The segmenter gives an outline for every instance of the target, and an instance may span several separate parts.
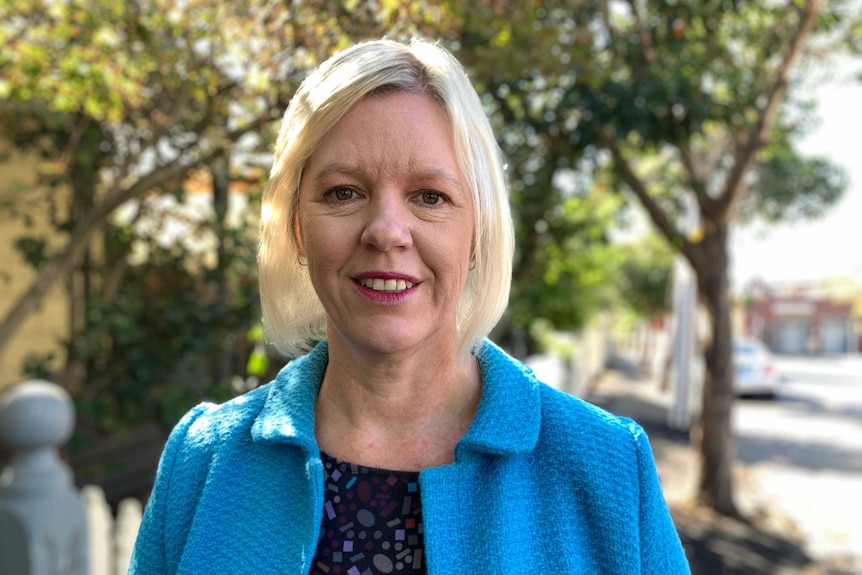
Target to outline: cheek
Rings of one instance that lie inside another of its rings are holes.
[[[458,235],[459,239],[459,250],[458,252],[463,262],[467,266],[469,266],[473,255],[475,244],[475,236],[472,219],[468,222],[466,222],[461,226]]]
[[[466,283],[472,252],[472,226],[459,226],[442,234],[438,232],[432,235],[432,248],[435,254],[434,258],[442,270],[446,270],[447,275],[451,275],[453,280],[461,284]]]
[[[330,267],[346,257],[351,253],[358,241],[358,234],[347,218],[317,217],[310,217],[302,221],[301,228],[306,257],[320,267]]]

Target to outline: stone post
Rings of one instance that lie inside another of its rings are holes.
[[[68,440],[74,428],[75,415],[71,398],[61,387],[47,381],[33,380],[13,386],[0,396],[0,440],[12,453],[10,463],[0,470],[0,573],[7,575],[87,575],[87,524],[83,502],[74,485],[72,473],[59,456],[58,448]]]

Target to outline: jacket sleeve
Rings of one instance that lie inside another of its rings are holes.
[[[636,447],[638,462],[640,498],[639,505],[639,537],[641,560],[641,574],[646,575],[690,575],[690,567],[661,488],[651,448],[645,431],[635,422],[631,422],[630,427]]]
[[[167,441],[159,463],[154,486],[145,509],[130,562],[129,575],[159,575],[173,573],[176,568],[175,560],[168,562],[165,533],[166,527],[166,510],[171,478],[177,455],[182,451],[189,429],[196,419],[208,408],[208,404],[201,404],[187,413],[173,429]]]

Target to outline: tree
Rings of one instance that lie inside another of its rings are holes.
[[[78,423],[71,447],[73,451],[91,446],[99,437],[114,436],[146,422],[156,422],[168,430],[193,405],[203,400],[222,401],[244,390],[242,368],[246,359],[235,342],[260,320],[255,269],[258,220],[250,213],[242,221],[225,227],[217,217],[197,219],[186,216],[186,234],[200,246],[196,248],[179,241],[165,242],[165,223],[175,230],[180,223],[177,210],[156,210],[147,205],[148,216],[106,226],[106,266],[93,265],[99,276],[113,280],[118,271],[124,277],[115,283],[119,291],[103,290],[87,295],[84,315],[75,337],[66,341],[67,357],[74,358],[83,370],[82,384],[74,386]],[[223,252],[218,259],[212,257],[216,237]]]
[[[673,266],[674,252],[663,238],[654,232],[647,234],[636,242],[626,243],[627,253],[622,266],[620,284],[620,293],[623,305],[640,319],[652,319],[669,312],[668,299],[671,271]]]
[[[298,3],[144,0],[117,3],[106,0],[84,0],[73,2],[8,2],[0,6],[0,132],[15,145],[38,155],[42,187],[9,186],[0,190],[3,217],[33,218],[38,210],[48,214],[54,229],[45,235],[28,234],[16,240],[19,250],[36,271],[35,279],[0,322],[0,353],[52,285],[62,282],[68,289],[72,318],[60,367],[44,355],[32,354],[24,368],[27,374],[49,377],[65,385],[75,397],[79,422],[73,448],[87,447],[95,440],[151,420],[169,428],[190,405],[204,397],[218,401],[243,390],[231,385],[233,375],[243,375],[246,362],[234,350],[259,321],[255,262],[256,216],[238,226],[227,221],[228,187],[243,184],[251,197],[264,183],[275,126],[299,82],[314,65],[338,49],[365,37],[408,36],[430,24],[432,13],[423,3],[393,2],[374,8],[347,1]],[[178,209],[191,186],[203,183],[211,197],[211,216],[190,218]],[[167,223],[185,220],[187,241],[164,242]],[[119,207],[130,216],[117,216]]]
[[[495,33],[468,27],[460,41],[474,57],[471,63],[484,79],[488,100],[503,109],[525,110],[545,123],[524,127],[566,147],[561,155],[536,147],[534,163],[569,156],[569,162],[590,161],[599,168],[609,166],[615,174],[614,189],[637,198],[662,236],[691,263],[696,273],[699,297],[711,320],[711,338],[706,347],[707,380],[704,386],[699,499],[723,514],[737,515],[731,469],[735,458],[730,423],[733,396],[727,242],[729,229],[741,207],[771,210],[776,216],[794,212],[808,216],[822,212],[844,190],[841,175],[826,162],[801,157],[792,145],[799,128],[779,113],[809,40],[820,55],[858,40],[858,21],[848,22],[845,5],[835,2],[825,11],[822,1],[765,3],[739,0],[728,2],[706,0],[685,2],[551,2],[537,9],[530,1],[510,6],[506,20],[487,27]],[[701,225],[684,231],[678,223],[685,218],[686,195],[695,198]],[[553,193],[541,186],[531,202],[540,211],[545,198],[555,201]],[[485,57],[505,65],[486,71],[478,61]],[[526,112],[502,116],[505,122],[521,121]],[[483,38],[490,50],[478,51],[476,38]]]
[[[664,5],[648,11],[632,3],[631,12],[622,18],[605,11],[604,18],[611,41],[612,63],[618,74],[604,88],[610,93],[625,90],[628,110],[635,110],[635,122],[607,122],[599,134],[600,144],[611,152],[615,171],[646,209],[657,228],[685,256],[695,271],[699,297],[711,320],[711,336],[705,350],[706,369],[701,426],[701,471],[698,499],[722,513],[736,516],[732,469],[735,458],[731,421],[733,397],[732,343],[728,273],[728,232],[744,199],[766,206],[780,195],[783,206],[802,206],[807,215],[820,213],[843,192],[843,182],[826,162],[801,158],[791,146],[793,127],[781,124],[779,112],[807,41],[819,26],[824,31],[829,23],[819,0],[801,6],[738,2],[732,15],[710,2],[687,5]],[[701,225],[686,234],[673,222],[678,215],[655,195],[655,188],[680,190],[696,199]],[[637,169],[635,157],[645,147],[668,158],[661,174],[647,174]],[[606,107],[604,113],[623,112],[615,107]]]
[[[614,298],[614,282],[625,252],[611,241],[610,231],[618,225],[622,203],[611,187],[607,170],[603,170],[568,133],[567,120],[559,114],[560,99],[573,67],[578,67],[586,52],[579,52],[578,42],[584,35],[575,25],[577,15],[590,8],[588,2],[453,3],[449,9],[456,35],[446,40],[469,70],[492,118],[508,167],[511,205],[515,222],[516,248],[509,310],[494,336],[518,355],[530,355],[539,344],[532,336],[535,321],[557,330],[580,330],[599,311],[609,307]]]
[[[191,170],[218,160],[230,149],[248,154],[267,144],[267,134],[307,70],[339,48],[366,36],[409,35],[432,18],[423,5],[390,1],[380,8],[363,7],[354,2],[273,3],[262,0],[242,3],[164,0],[51,2],[11,1],[0,6],[0,66],[5,72],[0,84],[0,122],[4,133],[19,146],[36,149],[44,160],[43,171],[52,185],[47,198],[57,216],[62,241],[53,246],[42,238],[25,238],[21,244],[38,265],[38,274],[0,323],[0,356],[20,325],[52,285],[86,269],[92,242],[117,208],[145,194],[173,192]],[[58,190],[70,190],[68,205],[62,206]],[[18,197],[5,197],[5,202],[17,203]]]

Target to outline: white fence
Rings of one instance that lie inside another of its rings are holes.
[[[88,526],[89,575],[127,575],[131,556],[142,515],[142,504],[136,499],[128,498],[119,503],[116,520],[113,516],[102,489],[97,486],[87,485],[81,491],[85,506]]]
[[[68,440],[74,426],[74,412],[71,399],[63,389],[48,381],[30,381],[15,386],[0,396],[0,444],[11,453],[11,459],[0,470],[0,575],[126,575],[142,513],[140,501],[129,499],[120,502],[115,520],[101,488],[87,485],[79,494],[74,485],[71,472],[59,456],[58,448]]]

